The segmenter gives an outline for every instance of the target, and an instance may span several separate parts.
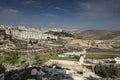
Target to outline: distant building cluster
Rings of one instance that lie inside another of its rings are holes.
[[[39,29],[31,28],[27,28],[23,26],[13,26],[15,27],[11,26],[1,25],[0,28],[3,30],[5,30],[5,32],[7,35],[11,35],[13,37],[20,39],[36,39],[40,40],[53,39],[57,40],[58,38],[59,37],[49,34],[45,34],[45,31]]]

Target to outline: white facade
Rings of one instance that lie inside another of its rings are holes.
[[[20,26],[16,27],[8,26],[1,25],[0,27],[5,29],[6,34],[9,35],[13,36],[13,37],[21,39],[34,39],[43,40],[41,39],[45,40],[49,38],[49,39],[53,39],[57,40],[57,36],[52,35],[43,33],[45,31],[38,30],[40,29],[30,28],[25,28],[23,25],[22,27]]]
[[[116,61],[116,64],[120,64],[120,58],[118,57],[117,56],[114,60]]]

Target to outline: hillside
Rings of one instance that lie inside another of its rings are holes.
[[[120,40],[120,31],[110,30],[87,30],[83,31],[81,33],[81,31],[77,33],[73,33],[74,35],[77,39],[88,40]]]

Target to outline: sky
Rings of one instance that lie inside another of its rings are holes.
[[[10,25],[23,25],[29,27],[38,27],[57,28],[76,29],[90,29],[115,30],[120,30],[120,0],[0,0],[0,24],[3,25],[3,24]]]

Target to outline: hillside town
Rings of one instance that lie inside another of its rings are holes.
[[[0,80],[120,80],[120,0],[0,0]]]
[[[12,36],[18,39],[27,39],[25,40],[29,39],[27,40],[32,39],[36,39],[41,40],[41,39],[45,40],[48,39],[48,38],[57,40],[57,36],[52,35],[48,34],[45,34],[45,31],[32,28],[28,28],[28,29],[24,26],[16,26],[18,27],[13,26],[9,26],[1,25],[0,28],[3,30],[5,30],[5,34],[8,35]]]
[[[109,74],[101,75],[101,73],[105,70],[100,67],[98,66],[104,66],[109,69],[111,69],[111,68],[116,70],[114,75],[118,75],[118,73],[120,69],[119,65],[120,65],[119,44],[120,42],[119,40],[87,40],[77,39],[74,35],[73,37],[74,34],[65,30],[59,29],[46,29],[40,28],[42,29],[32,28],[28,28],[24,26],[15,26],[1,25],[0,28],[0,59],[1,57],[0,64],[1,68],[0,75],[0,80],[106,80],[108,75]],[[100,73],[99,68],[101,68],[103,71]],[[3,65],[4,66],[6,67],[4,69]],[[107,73],[107,72],[108,71],[104,72]],[[111,75],[110,78],[112,78]]]

